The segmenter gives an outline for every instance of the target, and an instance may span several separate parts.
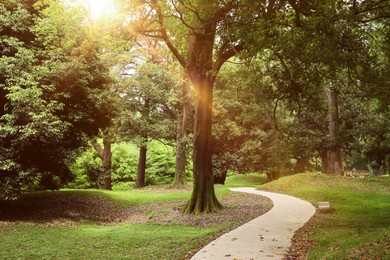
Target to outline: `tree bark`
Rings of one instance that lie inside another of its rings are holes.
[[[145,186],[145,177],[146,167],[147,147],[148,137],[145,135],[143,135],[141,140],[139,157],[138,166],[136,183],[135,188],[141,188]]]
[[[221,204],[217,200],[214,189],[214,183],[212,171],[211,131],[212,129],[212,106],[213,86],[215,78],[212,74],[212,57],[216,25],[212,24],[204,27],[205,33],[201,35],[191,35],[188,46],[188,62],[187,69],[193,86],[195,90],[195,111],[193,156],[194,184],[193,190],[191,198],[183,209],[183,212],[194,214],[207,213],[212,212],[221,208]]]
[[[188,117],[189,109],[189,104],[187,95],[187,87],[185,84],[182,89],[183,93],[182,94],[183,98],[182,109],[182,113],[178,116],[177,121],[177,125],[176,148],[176,166],[174,180],[171,188],[177,189],[181,189],[185,186],[186,180],[185,181],[186,172],[185,174],[187,160],[186,156],[187,138]]]
[[[294,173],[301,173],[305,172],[306,169],[309,163],[309,158],[305,156],[302,156],[297,158],[297,161],[294,167]]]
[[[183,209],[183,212],[197,214],[205,212],[210,212],[222,208],[215,195],[213,183],[211,152],[210,147],[211,131],[212,98],[214,81],[222,65],[229,59],[244,49],[241,45],[230,46],[230,42],[225,42],[220,46],[218,51],[213,55],[215,41],[218,22],[224,19],[227,14],[235,7],[232,1],[221,7],[214,5],[204,17],[199,16],[188,25],[182,20],[186,26],[192,30],[187,47],[187,60],[181,55],[179,51],[172,42],[164,24],[165,17],[160,5],[158,5],[158,1],[154,0],[151,2],[156,8],[157,16],[157,20],[160,25],[158,32],[160,38],[164,40],[168,48],[178,61],[186,70],[195,91],[195,107],[193,159],[194,181],[193,193],[190,200]],[[215,60],[213,65],[213,58],[215,55]]]
[[[214,175],[214,183],[216,184],[220,184],[224,185],[225,183],[226,178],[228,169],[228,167],[224,167],[220,170],[220,174],[218,175]]]
[[[100,146],[96,141],[96,139],[93,143],[93,145],[98,154],[102,161],[103,167],[103,176],[100,177],[101,182],[100,187],[101,189],[110,190],[112,189],[112,180],[111,176],[112,164],[112,154],[111,149],[112,141],[109,135],[109,130],[107,129],[103,131],[103,147]]]
[[[331,84],[327,93],[327,97],[329,112],[329,145],[327,145],[328,148],[322,153],[323,172],[327,174],[342,174],[343,169],[342,168],[342,163],[341,150],[338,141],[339,116],[338,109],[338,102],[336,89]]]
[[[267,182],[271,182],[275,180],[279,179],[279,174],[273,171],[268,173],[267,174]]]

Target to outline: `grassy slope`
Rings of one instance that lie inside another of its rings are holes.
[[[0,234],[1,240],[0,259],[121,259],[183,259],[189,251],[196,249],[199,245],[208,241],[225,229],[226,225],[217,226],[209,228],[202,228],[173,224],[153,224],[149,223],[137,224],[104,225],[100,223],[83,223],[68,227],[60,226],[46,227],[32,223],[2,224],[0,220]],[[171,200],[188,199],[191,191],[172,191],[161,188],[147,188],[139,190],[117,191],[83,190],[64,190],[59,192],[68,192],[83,195],[101,195],[109,198],[124,206],[136,206],[153,202]],[[227,179],[227,186],[218,185],[216,189],[218,196],[223,196],[229,193],[228,187],[235,186],[252,186],[264,183],[265,178],[252,175],[234,176]],[[31,196],[38,196],[45,193],[36,193]]]
[[[386,177],[359,179],[355,179],[312,173],[310,174],[302,174],[286,177],[274,182],[263,185],[261,189],[293,195],[309,201],[317,207],[319,201],[329,201],[333,211],[328,214],[317,214],[310,223],[301,230],[297,236],[305,243],[304,239],[314,240],[314,247],[309,250],[308,259],[361,259],[365,257],[369,259],[390,259],[390,178]]]

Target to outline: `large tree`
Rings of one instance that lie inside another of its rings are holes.
[[[302,165],[297,165],[297,170],[303,169],[310,154],[316,152],[321,156],[324,172],[338,174],[342,172],[342,157],[341,152],[350,140],[344,138],[346,130],[343,126],[344,112],[339,109],[346,98],[350,99],[353,95],[365,95],[373,98],[377,92],[384,94],[384,87],[388,84],[378,72],[383,70],[383,54],[376,45],[384,38],[383,29],[389,14],[389,1],[341,1],[289,1],[290,7],[288,11],[279,16],[279,25],[272,27],[270,33],[275,37],[266,47],[271,53],[273,67],[268,73],[277,83],[274,93],[279,93],[279,104],[287,104],[294,117],[294,126],[287,130],[292,138],[297,161]],[[254,44],[250,48],[258,48],[264,41],[260,39],[253,39],[260,44]],[[311,143],[306,142],[310,137]]]
[[[215,195],[213,184],[211,139],[213,86],[219,71],[226,61],[243,50],[245,46],[243,39],[247,38],[247,33],[252,34],[251,26],[255,26],[259,21],[270,19],[283,5],[283,1],[261,1],[257,2],[249,1],[193,1],[183,0],[161,1],[152,0],[144,2],[146,6],[137,10],[144,10],[144,18],[134,25],[133,30],[140,34],[159,39],[165,42],[167,46],[185,70],[191,81],[195,94],[195,112],[193,150],[194,187],[191,198],[185,207],[184,212],[198,214],[204,212],[210,212],[222,208]]]
[[[73,151],[84,144],[87,136],[97,135],[98,128],[109,123],[109,113],[111,109],[105,90],[109,83],[108,70],[100,61],[97,54],[99,48],[91,38],[90,40],[87,26],[83,26],[84,14],[78,10],[66,7],[54,1],[3,1],[0,5],[0,44],[0,148],[1,152],[0,173],[1,192],[9,199],[19,192],[23,186],[39,181],[42,188],[57,188],[59,183],[68,181],[73,177],[67,167]]]

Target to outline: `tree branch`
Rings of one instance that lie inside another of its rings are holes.
[[[206,21],[200,17],[199,13],[194,5],[192,4],[188,1],[179,0],[177,1],[184,5],[185,7],[185,8],[189,10],[190,11],[195,14],[198,20],[203,23],[204,22]]]
[[[220,69],[225,62],[232,57],[245,49],[244,48],[242,45],[237,45],[227,51],[218,55],[217,59],[213,67],[213,71],[214,73],[219,72]]]
[[[92,142],[93,146],[97,152],[99,157],[103,160],[104,154],[103,148],[98,143],[96,139],[95,138]]]
[[[178,49],[174,46],[170,40],[165,27],[164,23],[164,19],[160,5],[155,1],[152,2],[155,4],[158,17],[158,21],[160,25],[160,29],[161,37],[165,42],[167,46],[172,53],[176,58],[182,66],[184,68],[188,67],[187,66],[187,64],[185,60],[181,54],[179,53]]]
[[[178,16],[174,15],[172,15],[173,17],[178,19],[188,28],[194,31],[198,28],[196,28],[191,26],[184,20],[183,15],[179,10],[177,6],[174,2],[175,1],[171,1],[172,4],[175,10],[178,14]],[[199,27],[198,29],[200,29]]]

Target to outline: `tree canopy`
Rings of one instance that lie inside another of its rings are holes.
[[[110,104],[108,89],[110,82],[107,68],[99,58],[99,47],[94,40],[89,37],[88,27],[82,25],[85,16],[81,10],[66,8],[63,4],[52,1],[5,1],[0,4],[1,13],[0,38],[1,45],[0,52],[0,108],[0,135],[1,157],[0,173],[1,191],[8,197],[18,192],[26,184],[35,183],[46,188],[55,188],[61,183],[73,179],[66,163],[75,149],[85,144],[85,137],[95,135],[99,127],[109,124],[113,108]]]

